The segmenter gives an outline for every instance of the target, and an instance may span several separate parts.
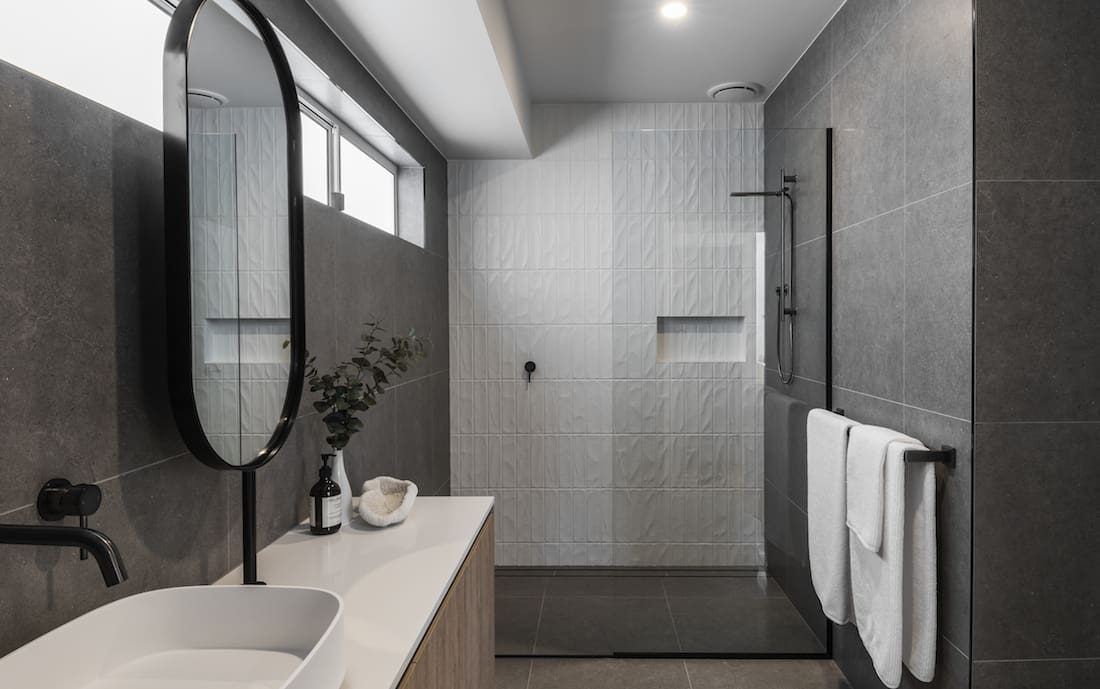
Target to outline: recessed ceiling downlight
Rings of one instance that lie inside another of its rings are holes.
[[[687,6],[682,2],[669,2],[662,5],[660,10],[663,17],[667,19],[674,20],[683,18],[687,13]]]
[[[726,102],[746,102],[756,100],[765,95],[767,89],[762,85],[755,82],[726,82],[714,86],[707,90],[707,94],[711,99]]]

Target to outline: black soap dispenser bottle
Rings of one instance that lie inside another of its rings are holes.
[[[341,490],[338,484],[332,480],[332,468],[329,463],[335,455],[329,454],[322,454],[322,465],[319,471],[320,478],[310,491],[310,531],[316,535],[325,535],[334,533],[341,528]]]

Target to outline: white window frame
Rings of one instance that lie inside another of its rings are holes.
[[[309,98],[299,94],[299,107],[300,115],[308,118],[326,130],[326,204],[342,211],[342,203],[339,197],[333,195],[339,191],[340,172],[339,163],[339,126],[337,122]]]
[[[344,210],[344,191],[342,185],[340,162],[342,139],[346,139],[373,160],[390,172],[393,178],[392,198],[393,198],[394,225],[393,236],[400,237],[399,219],[398,182],[399,166],[380,152],[357,132],[342,123],[325,108],[309,97],[299,91],[299,108],[302,115],[308,117],[326,129],[328,141],[328,181],[328,205],[340,211]]]

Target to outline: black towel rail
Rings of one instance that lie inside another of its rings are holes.
[[[922,462],[930,462],[941,463],[948,467],[954,467],[956,463],[957,453],[956,448],[945,445],[939,450],[906,450],[903,455],[903,461],[907,463]]]

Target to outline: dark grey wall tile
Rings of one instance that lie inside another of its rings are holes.
[[[785,496],[790,494],[790,473],[793,468],[791,454],[794,431],[790,426],[790,409],[797,401],[772,387],[767,385],[764,392],[764,468],[765,480],[772,485],[778,496]],[[769,526],[765,519],[765,530]]]
[[[353,490],[357,491],[367,479],[380,475],[403,477],[404,471],[398,466],[397,455],[398,440],[397,433],[397,422],[399,387],[379,397],[378,403],[364,415],[364,429],[355,436],[344,452],[345,463]]]
[[[834,228],[841,229],[900,207],[904,202],[905,163],[904,36],[900,21],[888,26],[835,77],[832,92],[833,126],[837,128],[834,156]]]
[[[780,382],[777,371],[771,370],[765,370],[765,382],[767,386],[797,399],[811,407],[825,407],[825,384],[821,381],[813,381],[795,376],[791,383],[785,384]]]
[[[822,238],[799,245],[794,249],[795,303],[797,314],[794,318],[794,370],[796,375],[818,381],[825,381],[826,358],[823,344],[826,331],[826,240]],[[765,306],[771,301],[773,310],[769,315],[769,325],[773,322],[770,317],[774,312],[774,300],[765,300]]]
[[[848,0],[831,22],[832,62],[834,73],[843,69],[849,61],[863,49],[876,33],[886,26],[908,0]]]
[[[938,622],[939,633],[964,653],[970,653],[971,625],[970,621],[971,599],[971,564],[972,446],[972,423],[905,407],[903,431],[934,449],[948,444],[957,450],[957,462],[955,467],[936,465],[937,483],[937,498],[936,503]]]
[[[905,171],[905,201],[912,202],[972,180],[973,54],[972,0],[914,0],[907,5],[900,18],[905,34],[905,126],[906,130]]]
[[[971,417],[973,253],[972,186],[968,185],[907,206],[905,210],[905,271],[904,400],[909,405],[961,418]]]
[[[902,428],[904,424],[904,416],[905,408],[901,404],[835,386],[833,392],[833,405],[835,409],[843,409],[846,416],[861,423],[879,425],[894,428]]]
[[[977,184],[976,305],[975,331],[976,419],[983,421],[1029,421],[1100,420],[1100,377],[1086,373],[1100,371],[1100,350],[1097,346],[1096,296],[1100,290],[1100,183],[1075,183],[981,183]]]
[[[400,386],[392,391],[395,404],[395,456],[400,458],[402,473],[401,477],[412,481],[422,488],[424,494],[433,494],[438,486],[446,479],[433,470],[434,464],[431,424],[435,421],[426,412],[430,407],[431,386],[429,378],[421,378]]]
[[[1096,449],[1100,444],[1100,424],[977,423],[975,439],[974,554],[974,660],[1084,658],[1100,657],[1100,607],[1096,603],[1095,573],[1100,569],[1100,502],[1096,498],[1096,486],[1100,484],[1100,462],[1096,462]]]
[[[903,380],[901,363],[903,354],[904,306],[903,251],[904,244],[904,212],[897,211],[834,234],[833,321],[834,385],[891,400],[901,400]]]
[[[0,113],[0,127],[5,139],[4,184],[0,186],[0,223],[5,229],[5,250],[0,258],[0,354],[5,362],[0,404],[5,411],[0,436],[8,460],[3,462],[5,473],[18,488],[0,496],[0,511],[31,503],[43,481],[70,472],[74,480],[100,480],[183,451],[181,443],[158,438],[156,431],[165,429],[166,400],[163,394],[163,329],[158,314],[156,271],[144,270],[140,262],[160,246],[144,240],[144,233],[161,234],[161,218],[149,208],[160,203],[160,136],[143,125],[126,126],[121,117],[2,62],[0,75],[6,107]],[[130,427],[119,424],[120,418],[147,425]],[[150,287],[147,301],[140,290]],[[119,365],[131,367],[120,375]],[[132,170],[118,161],[129,160]]]
[[[820,643],[824,646],[829,622],[821,610],[821,605],[813,586],[810,570],[808,542],[808,517],[805,511],[789,500],[786,505],[788,526],[787,559],[788,570],[781,586],[805,623]]]
[[[449,364],[448,342],[448,287],[446,259],[429,253],[405,241],[398,240],[393,242],[396,256],[396,270],[394,287],[395,309],[395,321],[390,327],[394,333],[405,334],[414,329],[418,336],[429,339],[427,360],[416,363],[411,375],[419,376],[446,370]]]
[[[1100,5],[1089,0],[1064,0],[1054,4],[1023,0],[978,0],[976,7],[977,36],[975,73],[976,131],[976,179],[1002,179],[1100,179],[1100,161],[1094,152],[1100,149],[1100,123],[1096,116],[1096,103],[1100,101],[1100,62],[1096,58],[1096,37],[1100,30]],[[1020,88],[1024,84],[1037,84],[1040,88]]]
[[[780,238],[781,222],[788,222],[785,218],[787,212],[774,197],[754,200],[746,199],[742,201],[742,208],[746,207],[750,200],[764,205],[765,254],[769,256],[778,252]],[[764,179],[763,184],[766,189],[774,189],[779,183],[780,175],[784,173],[787,163],[785,153],[789,131],[781,131],[766,146],[766,153],[764,163]]]
[[[854,420],[904,429],[931,444],[952,444],[960,450],[961,460],[955,470],[938,469],[939,561],[941,634],[935,686],[964,688],[969,679],[969,631],[970,605],[970,439],[971,389],[972,221],[967,188],[903,211],[904,204],[965,184],[971,177],[971,29],[968,0],[848,0],[828,26],[832,82],[804,107],[794,103],[794,74],[814,74],[822,65],[799,65],[778,89],[783,98],[772,107],[774,121],[790,127],[834,127],[833,264],[833,407],[845,408]],[[766,468],[766,542],[769,570],[793,581],[800,571],[797,555],[791,552],[792,517],[784,507],[793,483],[793,465]],[[836,659],[855,689],[882,687],[853,626],[837,629]],[[766,169],[788,166],[801,155],[789,129],[766,147]],[[778,383],[772,355],[766,375],[767,385],[791,394],[794,390]],[[804,346],[824,348],[825,340],[803,328]],[[808,184],[797,186],[799,202],[816,197]],[[799,227],[812,223],[815,212],[804,203]],[[906,674],[902,686],[925,686]],[[783,448],[773,441],[768,462]],[[930,407],[955,418],[918,409]],[[776,271],[769,261],[769,283]]]
[[[787,174],[797,175],[798,181],[793,187],[795,201],[794,243],[800,244],[826,234],[828,220],[827,189],[829,171],[826,152],[827,142],[824,128],[828,122],[829,93],[826,89],[795,118],[795,128],[785,132],[786,148],[783,157]]]
[[[211,471],[189,456],[183,456],[102,484],[103,502],[100,511],[91,518],[92,526],[108,534],[118,547],[130,579],[110,589],[105,586],[94,560],[79,561],[77,549],[5,545],[3,594],[0,598],[0,611],[7,623],[0,628],[0,656],[69,620],[113,600],[147,590],[169,586],[209,583],[227,570],[225,481],[228,474]],[[39,523],[33,507],[3,517],[6,523]]]
[[[1078,659],[990,662],[975,662],[973,666],[972,689],[1075,689],[1094,686],[1100,673],[1100,658],[1094,659]]]
[[[307,332],[307,347],[311,355],[317,356],[317,365],[323,368],[335,363],[339,358],[337,344],[336,272],[334,268],[338,249],[338,234],[329,226],[328,221],[336,211],[307,197],[305,203],[304,224],[310,230],[305,233],[305,242],[306,298],[309,305],[306,322]],[[313,409],[306,404],[299,413],[310,413]]]
[[[775,89],[767,99],[764,105],[765,144],[769,145],[773,137],[787,126],[787,87],[784,82]]]
[[[103,480],[104,502],[91,524],[116,540],[131,576],[126,583],[106,589],[94,564],[64,549],[6,546],[1,572],[0,655],[82,613],[118,597],[164,586],[209,583],[240,562],[240,476],[210,470],[186,454],[169,410],[164,385],[163,183],[161,133],[0,61],[0,134],[5,152],[0,162],[0,223],[5,229],[6,250],[0,257],[0,354],[5,362],[0,390],[0,470],[10,486],[0,501],[0,513],[30,504],[44,480],[60,475],[75,481]],[[394,239],[319,203],[306,202],[307,330],[309,349],[330,362],[340,353],[338,335],[358,337],[358,323],[374,307],[392,328],[402,308],[415,313],[404,321],[431,332],[440,351],[446,353],[446,174],[442,157],[305,5],[260,1],[280,24],[366,105],[426,167],[427,246],[436,256],[411,247],[399,259]],[[259,543],[267,544],[305,517],[305,494],[314,480],[325,433],[319,417],[308,408],[308,395],[286,446],[258,475]],[[396,403],[386,401],[367,416],[367,428],[349,450],[348,462],[353,484],[380,473],[403,474],[395,459]],[[437,360],[440,372],[425,381],[418,416],[430,418],[427,436],[432,455],[430,490],[446,492],[448,400],[445,355]],[[5,514],[6,523],[35,523],[33,507]]]
[[[331,231],[335,232],[338,250],[331,268],[334,274],[335,292],[337,347],[345,358],[361,340],[365,323],[377,321],[390,332],[395,326],[396,245],[393,236],[369,226],[340,212],[329,219]]]
[[[793,68],[784,81],[787,92],[786,98],[788,121],[787,126],[794,126],[791,122],[809,101],[824,87],[834,74],[832,67],[832,24],[828,24],[822,31]]]

